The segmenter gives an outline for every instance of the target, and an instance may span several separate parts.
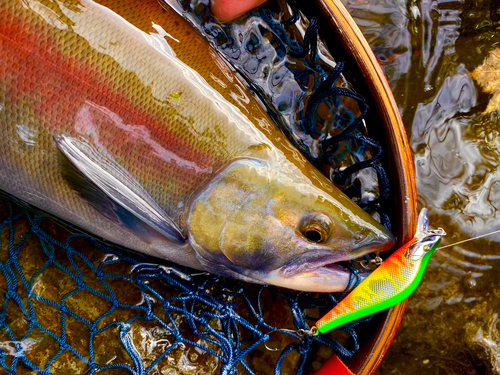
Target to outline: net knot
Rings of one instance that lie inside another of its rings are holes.
[[[305,341],[307,340],[304,340],[302,345],[299,345],[297,352],[302,356],[308,355],[306,354],[308,353],[310,346],[310,344],[305,344]]]
[[[16,299],[17,295],[15,291],[14,291],[9,288],[6,293],[6,295],[5,295],[7,300],[10,299]]]

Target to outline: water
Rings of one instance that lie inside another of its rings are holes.
[[[390,83],[402,114],[414,157],[420,206],[429,208],[431,225],[443,227],[449,235],[442,241],[445,245],[500,228],[500,130],[499,111],[500,75],[500,3],[496,0],[452,1],[437,0],[377,0],[344,2],[370,43]],[[420,286],[410,298],[401,326],[377,374],[500,374],[500,329],[498,312],[500,307],[500,258],[497,235],[436,251]]]

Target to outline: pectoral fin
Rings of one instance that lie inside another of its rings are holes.
[[[108,205],[113,206],[113,211],[121,217],[124,224],[135,229],[139,229],[143,237],[145,224],[176,243],[184,243],[185,238],[180,228],[158,205],[139,183],[135,180],[133,176],[113,159],[98,151],[90,144],[75,138],[63,135],[55,135],[54,139],[58,148],[77,170],[93,185],[93,192],[103,193],[111,201]],[[134,223],[134,219],[138,219],[142,223]]]

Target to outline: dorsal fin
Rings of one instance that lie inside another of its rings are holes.
[[[98,151],[90,144],[75,138],[64,135],[55,135],[54,139],[58,148],[81,174],[115,203],[141,221],[174,242],[185,243],[185,238],[180,228],[161,208],[128,171],[111,158]]]

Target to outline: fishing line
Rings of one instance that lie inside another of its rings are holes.
[[[489,233],[488,233],[478,236],[461,241],[443,246],[441,246],[437,249],[442,249],[460,244],[467,242],[484,237],[485,237],[492,234],[499,233],[500,233],[500,229]]]

